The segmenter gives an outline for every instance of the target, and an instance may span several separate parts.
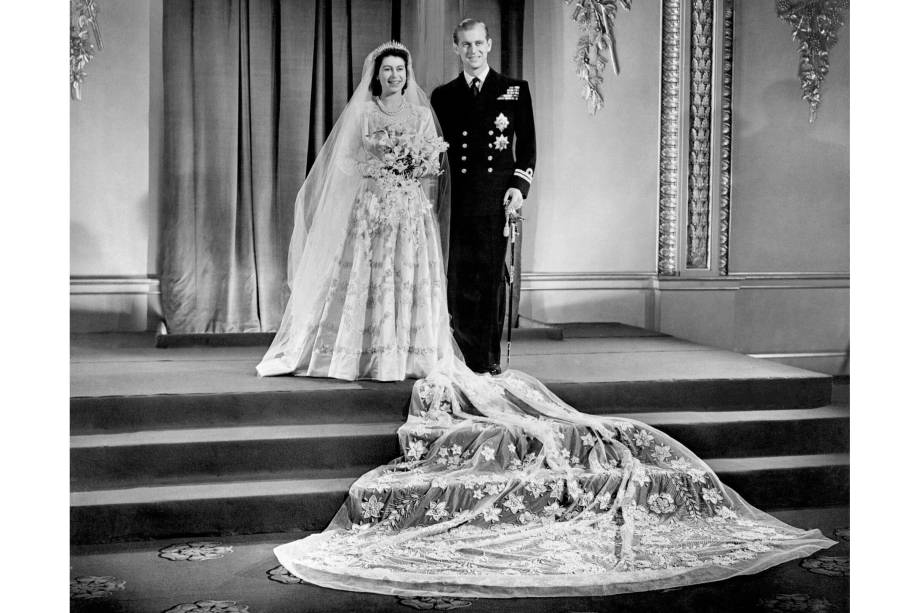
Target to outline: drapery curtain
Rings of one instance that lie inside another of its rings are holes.
[[[475,0],[164,0],[164,151],[160,210],[160,270],[163,311],[169,333],[265,332],[277,329],[288,296],[285,282],[287,248],[292,228],[293,202],[311,164],[358,81],[365,55],[384,40],[400,39],[412,49],[420,85],[428,91],[456,75],[460,67],[449,41],[453,27],[463,16],[475,16],[490,24],[494,44],[489,63],[509,75],[520,76],[523,1]]]

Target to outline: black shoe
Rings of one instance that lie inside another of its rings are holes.
[[[499,364],[492,364],[488,369],[489,374],[496,376],[500,374],[501,374],[502,370]]]

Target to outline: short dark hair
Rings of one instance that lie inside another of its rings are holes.
[[[487,40],[490,39],[488,28],[486,24],[479,20],[471,18],[465,18],[457,25],[453,32],[453,40],[454,44],[458,44],[458,35],[460,31],[469,30],[479,25],[480,25],[484,28]]]
[[[378,77],[382,62],[385,57],[398,57],[402,59],[407,70],[406,79],[402,91],[404,93],[408,84],[408,74],[409,56],[407,52],[401,49],[395,48],[383,50],[376,58],[375,57],[373,75],[371,80],[370,89],[373,96],[380,96],[382,92],[382,87],[379,81]]]

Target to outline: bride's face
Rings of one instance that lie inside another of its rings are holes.
[[[401,93],[407,79],[405,62],[402,58],[395,56],[387,56],[382,59],[380,68],[377,77],[381,85],[382,95],[385,96],[393,94]]]

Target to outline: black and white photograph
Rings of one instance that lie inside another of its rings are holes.
[[[43,589],[62,593],[65,567],[71,612],[272,613],[435,610],[557,612],[841,612],[861,609],[850,599],[851,435],[851,353],[865,390],[885,385],[863,368],[875,349],[851,341],[851,259],[886,248],[853,239],[851,216],[851,57],[851,27],[858,17],[847,0],[70,0],[46,5],[55,73],[46,94],[64,111],[59,136],[64,166],[54,198],[31,182],[36,221],[54,216],[65,230],[55,260],[67,273],[67,310],[52,341],[61,347],[61,394],[31,383],[30,432],[60,421],[54,459],[62,488],[49,504],[69,546]],[[854,413],[881,423],[885,446],[907,447],[895,418],[911,399],[853,394]],[[857,544],[885,514],[910,517],[914,504],[897,505],[903,483],[859,491],[880,514],[857,523]],[[877,113],[913,115],[900,85],[870,76]],[[890,241],[912,225],[882,193],[859,197],[859,208],[887,219]],[[909,326],[911,320],[859,309],[862,329]],[[69,4],[69,92],[63,88],[63,31]],[[910,192],[911,177],[877,181]],[[912,270],[893,255],[877,267]],[[40,370],[33,356],[21,355],[21,371]],[[24,315],[26,288],[11,295]],[[38,334],[20,315],[7,323]],[[857,568],[875,565],[861,549]]]

